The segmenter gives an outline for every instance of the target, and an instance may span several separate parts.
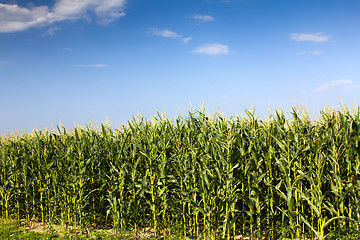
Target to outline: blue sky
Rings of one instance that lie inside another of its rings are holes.
[[[311,115],[315,116],[328,105],[336,108],[341,102],[350,108],[359,106],[360,100],[360,29],[360,1],[356,0],[139,0],[60,0],[51,1],[0,0],[0,134],[19,131],[43,130],[61,124],[68,128],[90,122],[95,126],[108,119],[113,126],[119,126],[138,114],[150,118],[158,112],[165,112],[171,118],[186,114],[190,108],[199,109],[203,103],[209,113],[220,110],[226,115],[244,115],[244,109],[254,108],[259,117],[265,116],[269,110],[282,108],[288,113],[294,105],[307,107]]]

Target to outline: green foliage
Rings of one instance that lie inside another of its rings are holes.
[[[118,235],[132,230],[137,237],[145,229],[150,228],[155,238],[177,235],[205,239],[233,239],[239,235],[257,238],[264,236],[269,239],[305,237],[323,239],[330,237],[329,233],[341,229],[358,229],[360,218],[360,145],[360,120],[359,111],[351,112],[347,109],[322,111],[318,121],[312,121],[305,110],[294,108],[290,119],[283,112],[277,111],[266,120],[258,120],[254,112],[247,111],[247,118],[235,117],[228,119],[220,114],[208,115],[202,110],[189,112],[188,116],[170,120],[160,115],[150,121],[142,117],[131,119],[127,124],[115,129],[103,124],[96,130],[89,125],[82,128],[78,127],[68,131],[60,127],[55,131],[36,131],[30,134],[13,135],[0,138],[0,216],[4,218],[24,219],[29,222],[36,220],[49,224],[60,224],[65,228],[72,226],[94,229],[99,228],[113,228]]]
[[[24,230],[20,229],[18,223],[13,221],[7,221],[5,222],[0,222],[0,239],[8,239],[19,240],[24,239],[29,240],[33,239],[35,240],[44,239],[42,240],[51,239],[55,239],[59,238],[55,235],[51,234],[42,234]]]
[[[328,239],[333,240],[356,240],[360,239],[360,233],[357,227],[351,227],[351,228],[339,229],[335,231],[330,232],[328,236]]]

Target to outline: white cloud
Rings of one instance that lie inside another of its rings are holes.
[[[53,9],[49,10],[48,6],[43,6],[21,7],[15,4],[4,4],[0,3],[0,32],[13,32],[22,31],[32,27],[42,27],[59,21],[80,19],[87,16],[87,13],[91,11],[95,13],[98,23],[103,24],[109,23],[118,18],[125,15],[123,10],[126,0],[83,0],[79,1],[69,0],[57,0]]]
[[[184,38],[181,40],[185,43],[187,43],[191,40],[192,40],[193,37],[186,37],[188,38]]]
[[[303,41],[318,42],[328,42],[330,38],[330,36],[326,35],[323,34],[325,33],[293,33],[289,35],[292,40],[299,41]]]
[[[227,55],[229,52],[229,47],[225,45],[215,43],[217,44],[207,44],[200,46],[193,51],[191,52],[195,53],[199,53],[211,55],[218,55],[222,54],[223,55]]]
[[[86,15],[87,11],[93,11],[97,18],[98,23],[106,24],[111,22],[117,18],[124,16],[123,8],[126,2],[125,0],[83,0],[79,1],[69,0],[58,0],[54,7],[54,12],[59,20],[76,19],[80,18]]]
[[[163,29],[151,28],[150,27],[149,32],[154,35],[163,37],[168,38],[178,38],[182,36],[183,35],[179,35],[179,34],[168,29]]]
[[[309,52],[310,51],[304,51],[298,52],[295,54],[300,55],[305,55],[310,54],[316,56],[321,54],[323,52],[318,50],[317,51],[313,51]]]
[[[316,56],[321,54],[323,52],[321,51],[312,51],[311,54]]]
[[[62,28],[53,27],[55,28],[51,28],[41,35],[44,36],[54,36],[56,31],[60,30]]]
[[[200,21],[201,22],[209,22],[214,21],[214,17],[207,15],[203,15],[195,14],[194,13],[193,18]]]
[[[324,82],[319,85],[315,90],[315,92],[323,91],[331,89],[335,87],[343,86],[344,87],[349,90],[351,87],[353,83],[353,81],[351,80],[345,79],[341,79],[339,80],[327,82]]]
[[[104,68],[109,66],[105,64],[88,64],[90,65],[83,64],[79,64],[81,65],[77,65],[74,67],[89,68]]]
[[[52,14],[49,11],[47,6],[27,8],[20,7],[17,5],[4,4],[0,3],[0,32],[13,32],[20,31],[36,26],[41,26],[46,25],[51,23]]]
[[[0,66],[3,65],[9,64],[7,63],[9,62],[4,61],[0,61]]]

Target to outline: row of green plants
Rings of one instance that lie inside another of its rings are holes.
[[[167,237],[176,233],[183,237],[209,239],[234,239],[240,235],[244,237],[276,239],[281,237],[294,238],[312,238],[325,239],[330,231],[342,229],[359,229],[360,217],[360,118],[359,109],[350,111],[345,106],[338,110],[326,109],[317,120],[312,120],[305,110],[294,107],[289,116],[278,110],[264,120],[259,120],[253,111],[246,110],[246,117],[239,116],[228,118],[219,113],[206,114],[204,109],[189,112],[187,116],[172,120],[160,114],[149,121],[143,117],[133,118],[125,125],[115,129],[106,124],[94,129],[91,125],[73,128],[70,132],[61,127],[51,131],[35,131],[30,134],[4,136],[0,138],[0,217],[42,221],[48,224],[59,224],[98,228],[111,228],[117,231],[133,231],[137,234],[141,229],[151,228],[155,236]]]

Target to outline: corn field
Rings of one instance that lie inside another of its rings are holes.
[[[294,107],[288,118],[282,111],[277,111],[265,120],[259,120],[253,111],[246,110],[246,117],[225,117],[219,113],[205,115],[205,110],[189,111],[188,115],[172,120],[160,114],[151,120],[141,117],[133,118],[125,125],[115,128],[105,125],[94,128],[90,125],[74,128],[69,131],[62,127],[44,132],[34,131],[29,134],[2,136],[0,140],[0,217],[41,221],[47,224],[101,228],[109,228],[119,231],[132,231],[136,233],[145,228],[151,228],[157,237],[165,237],[177,233],[182,238],[215,239],[237,239],[242,237],[276,239],[283,237],[294,239],[324,239],[331,230],[351,227],[359,229],[360,217],[360,118],[359,109],[350,111],[344,106],[339,110],[328,109],[323,111],[317,121],[313,121],[305,110]]]

